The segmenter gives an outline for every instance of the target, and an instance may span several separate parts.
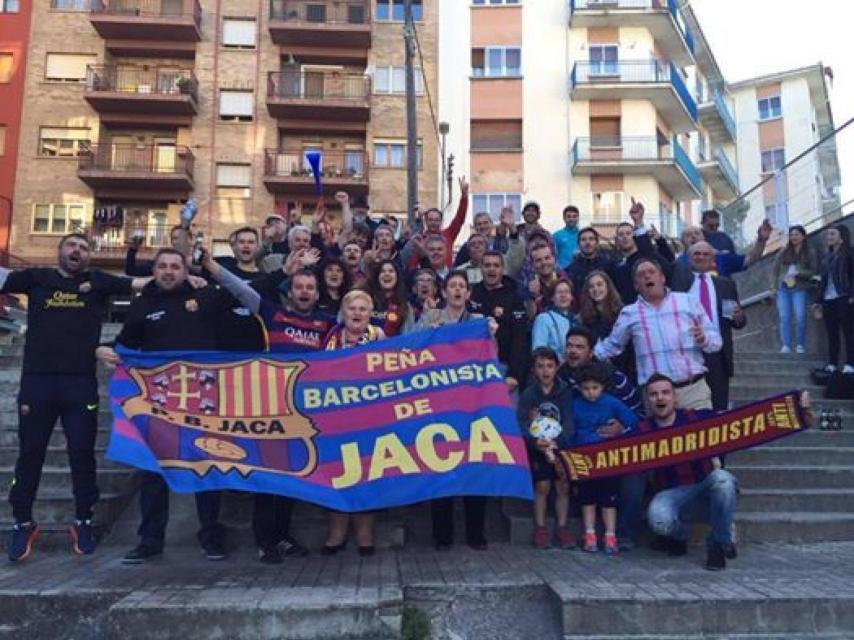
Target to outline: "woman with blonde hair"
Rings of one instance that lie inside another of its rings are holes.
[[[386,338],[383,330],[370,324],[373,310],[373,299],[365,290],[353,289],[343,296],[339,316],[339,323],[326,335],[325,350],[338,350],[369,343]],[[329,532],[323,550],[324,555],[333,555],[345,548],[350,521],[352,520],[360,556],[370,556],[375,553],[374,540],[375,511],[352,513],[329,511]]]

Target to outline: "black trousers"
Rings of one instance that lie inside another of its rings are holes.
[[[718,353],[704,354],[705,363],[707,368],[706,381],[711,391],[712,401],[712,408],[717,411],[728,410],[729,400],[729,388],[730,380],[724,357],[722,352],[716,352]]]
[[[15,468],[15,475],[9,496],[14,518],[20,523],[32,520],[32,508],[38,489],[49,441],[57,420],[61,421],[66,438],[75,504],[76,519],[85,520],[92,517],[93,508],[99,497],[96,481],[96,464],[94,452],[96,438],[99,400],[96,376],[92,375],[46,374],[28,374],[22,376],[18,399],[19,421],[19,453]]]
[[[153,549],[162,549],[165,541],[165,533],[169,515],[169,487],[159,474],[143,471],[140,491],[141,523],[138,529],[141,545]],[[197,538],[203,547],[210,543],[221,543],[224,531],[219,521],[221,494],[216,491],[195,493],[195,498],[198,518],[201,526]]]
[[[450,545],[454,540],[454,498],[443,498],[431,501],[432,516],[433,536],[435,544]],[[486,542],[484,531],[485,525],[486,503],[486,496],[467,496],[463,498],[465,511],[466,539],[467,544],[482,544]]]
[[[828,342],[828,362],[837,366],[840,348],[840,332],[845,339],[846,351],[846,364],[854,366],[854,307],[846,297],[823,302],[823,316],[827,332]]]
[[[288,534],[295,501],[291,498],[279,495],[257,493],[254,497],[254,504],[252,526],[256,544],[261,549],[275,546],[284,540]]]

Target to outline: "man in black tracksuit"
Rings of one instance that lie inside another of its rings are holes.
[[[18,403],[19,423],[19,454],[9,498],[16,523],[7,548],[10,561],[20,561],[28,556],[38,531],[32,512],[50,437],[57,420],[61,419],[67,442],[77,520],[71,525],[72,549],[77,554],[91,554],[96,544],[91,522],[93,507],[99,496],[96,480],[95,446],[99,402],[95,355],[102,323],[110,296],[131,294],[132,280],[89,270],[89,245],[86,236],[71,233],[59,242],[58,268],[33,268],[15,271],[0,268],[0,292],[28,294],[28,329]]]
[[[499,326],[495,336],[498,346],[499,361],[507,367],[505,375],[509,393],[515,394],[526,379],[530,347],[528,337],[527,315],[523,301],[516,288],[516,283],[510,278],[504,275],[504,256],[498,251],[487,251],[482,260],[482,269],[484,280],[473,288],[470,300],[472,311],[495,318]]]
[[[184,255],[174,249],[160,249],[154,261],[154,281],[143,287],[142,294],[132,301],[123,329],[115,342],[125,347],[142,351],[209,351],[216,349],[218,317],[229,312],[235,301],[225,290],[212,287],[193,289],[187,281],[188,269]],[[137,564],[160,554],[163,550],[169,507],[169,489],[161,475],[143,471],[140,492],[140,502],[142,519],[138,532],[141,542],[125,556],[123,562],[127,564]],[[201,526],[198,538],[205,555],[211,560],[220,560],[226,557],[223,544],[223,529],[219,522],[220,493],[214,491],[195,493],[197,511]],[[119,356],[109,346],[98,347],[98,357],[107,364],[116,365]]]

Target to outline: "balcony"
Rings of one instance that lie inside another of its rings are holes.
[[[170,230],[172,226],[167,219],[165,211],[154,212],[131,210],[127,206],[113,205],[109,206],[96,206],[95,211],[121,211],[122,217],[118,223],[105,223],[95,218],[90,230],[92,257],[95,262],[125,257],[129,244],[138,242],[138,256],[150,255],[158,249],[170,246]]]
[[[570,80],[572,100],[609,100],[632,99],[650,101],[675,132],[679,133],[696,129],[697,105],[674,64],[652,59],[633,61],[601,61],[577,62],[573,68]]]
[[[191,70],[183,69],[140,66],[113,66],[93,65],[88,67],[84,97],[94,110],[101,115],[101,123],[106,125],[132,127],[138,125],[172,128],[191,125],[191,120],[198,110],[198,82]]]
[[[272,117],[288,120],[280,123],[282,128],[294,131],[319,129],[325,132],[337,131],[343,133],[365,131],[365,124],[370,118],[370,76],[335,72],[287,72],[272,72],[268,75],[267,108]]]
[[[318,62],[338,60],[342,57],[348,61],[367,60],[367,51],[371,46],[371,2],[367,0],[270,0],[270,16],[269,29],[273,43],[288,47],[288,51],[302,61]]]
[[[292,150],[279,150],[267,149],[265,153],[265,167],[264,182],[269,192],[278,194],[305,195],[315,194],[315,180],[305,156],[306,152],[314,149]],[[367,154],[359,149],[354,151],[322,152],[321,168],[322,176],[322,187],[324,195],[331,195],[340,190],[347,191],[351,196],[368,194]]]
[[[644,28],[650,32],[655,40],[656,48],[662,55],[682,67],[694,65],[695,43],[675,0],[569,0],[570,18],[570,26],[582,28],[597,27],[635,27]]]
[[[194,188],[193,170],[194,156],[188,147],[171,144],[160,144],[156,145],[99,143],[80,153],[78,160],[78,177],[95,191],[95,196],[101,198],[119,198],[164,201],[185,199]]]
[[[576,139],[571,152],[572,174],[577,175],[644,175],[654,177],[675,200],[686,201],[698,199],[702,196],[702,184],[699,171],[675,139],[665,143],[654,137],[623,137],[601,136],[600,137]]]
[[[191,58],[195,56],[195,43],[201,41],[201,6],[198,0],[92,0],[90,22],[99,35],[106,40],[106,49],[114,55],[149,57],[170,57]]]
[[[697,166],[703,178],[710,187],[716,199],[724,202],[728,202],[736,198],[740,192],[738,174],[721,147],[714,149],[711,159],[701,161]]]
[[[735,120],[724,97],[716,90],[712,90],[706,100],[701,100],[697,107],[699,122],[708,130],[713,141],[718,143],[729,142],[735,142],[737,138],[737,128]]]

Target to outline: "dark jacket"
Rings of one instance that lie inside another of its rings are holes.
[[[529,352],[527,316],[523,301],[516,290],[515,282],[506,275],[500,286],[494,289],[488,289],[483,281],[473,288],[470,303],[472,311],[487,316],[493,316],[499,325],[495,336],[498,344],[499,360],[507,366],[507,376],[515,378],[521,385],[526,378]]]
[[[592,258],[588,258],[579,253],[573,260],[567,268],[566,273],[572,282],[575,296],[580,296],[585,280],[590,273],[597,270],[604,271],[613,281],[614,277],[615,260],[613,255],[602,251],[598,251]]]
[[[144,351],[211,350],[216,349],[217,339],[216,332],[218,316],[228,311],[234,303],[234,298],[225,290],[209,286],[201,289],[192,289],[186,282],[171,291],[163,291],[152,280],[131,303],[126,320],[116,342],[128,348]]]
[[[642,258],[652,258],[661,264],[666,276],[671,273],[675,257],[665,238],[661,237],[654,243],[648,233],[634,236],[638,250],[631,255],[620,259],[614,267],[614,281],[622,300],[625,305],[632,304],[637,300],[637,293],[635,289],[632,274],[633,266]]]
[[[535,440],[529,431],[530,421],[530,413],[535,409],[558,420],[563,428],[561,435],[554,441],[560,449],[568,447],[571,443],[575,434],[572,406],[573,392],[569,385],[557,378],[552,391],[549,395],[544,394],[539,384],[535,382],[526,388],[520,395],[517,407],[517,420],[526,443],[530,446],[535,445]]]
[[[723,341],[723,346],[719,354],[704,354],[706,358],[719,356],[723,358],[726,371],[730,378],[734,376],[734,360],[733,329],[742,329],[746,324],[746,316],[739,323],[723,316],[723,300],[730,300],[739,301],[738,291],[735,282],[729,278],[717,276],[711,276],[711,280],[715,289],[717,304],[718,327]],[[695,274],[691,271],[684,271],[680,269],[674,276],[671,290],[681,292],[689,292],[694,283]]]
[[[831,278],[835,288],[840,297],[854,297],[854,254],[850,251],[829,253],[823,257],[820,268],[821,280],[820,296],[823,299],[829,282]]]

